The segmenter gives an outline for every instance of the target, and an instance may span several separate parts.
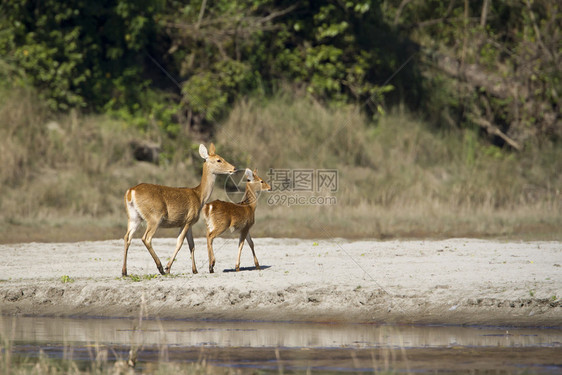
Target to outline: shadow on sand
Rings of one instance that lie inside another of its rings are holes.
[[[240,271],[254,271],[259,270],[254,266],[252,267],[240,267]],[[224,269],[223,272],[226,273],[232,272],[236,272],[235,268],[231,268],[229,269]],[[272,267],[270,266],[268,266],[260,265],[260,270],[263,270],[267,269]]]

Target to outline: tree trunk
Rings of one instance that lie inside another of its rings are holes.
[[[487,20],[487,16],[489,7],[489,4],[490,0],[484,0],[483,3],[480,21],[480,26],[483,28],[485,28]]]

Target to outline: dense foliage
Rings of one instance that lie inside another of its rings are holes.
[[[403,103],[414,111],[419,111],[438,127],[485,129],[494,143],[520,150],[527,141],[547,138],[558,139],[562,136],[560,97],[562,90],[561,62],[562,54],[561,15],[558,3],[545,0],[452,1],[368,0],[357,1],[265,0],[159,0],[47,1],[16,0],[0,4],[0,75],[26,81],[38,88],[44,101],[55,111],[78,107],[97,112],[110,111],[142,127],[152,123],[173,137],[191,125],[205,130],[227,113],[235,100],[248,95],[269,95],[288,85],[330,105],[358,103],[371,115],[381,114],[392,105]]]
[[[486,130],[497,144],[507,144],[516,149],[523,149],[525,143],[546,137],[559,140],[562,136],[562,111],[560,97],[562,90],[562,15],[559,3],[545,0],[461,1],[442,2],[433,0],[421,3],[402,2],[393,14],[395,24],[424,47],[421,62],[429,89],[427,113],[434,117],[434,123],[450,126],[473,126]]]
[[[138,76],[143,73],[142,55],[145,49],[155,42],[155,24],[153,18],[157,9],[157,2],[151,0],[137,1],[95,1],[78,0],[66,1],[49,0],[40,2],[32,1],[21,1],[3,2],[0,8],[2,27],[0,38],[0,50],[6,62],[11,63],[23,71],[32,84],[40,89],[43,97],[52,109],[63,110],[73,107],[87,107],[99,109],[110,103],[129,104],[125,101],[149,83]]]

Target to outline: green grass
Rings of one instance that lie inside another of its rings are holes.
[[[151,274],[139,275],[133,274],[126,277],[124,277],[124,279],[128,279],[127,278],[133,282],[140,282],[144,280],[152,280],[160,277],[160,275],[158,274]]]
[[[263,101],[251,99],[238,103],[213,137],[220,155],[240,167],[258,168],[263,177],[271,169],[336,169],[340,180],[333,205],[269,205],[266,200],[273,193],[262,193],[256,214],[256,223],[252,231],[254,236],[381,238],[472,236],[535,239],[562,239],[559,229],[562,224],[560,189],[562,185],[562,146],[545,142],[528,146],[522,153],[514,153],[488,145],[471,130],[439,132],[407,112],[392,112],[375,123],[363,117],[358,107],[352,106],[331,109],[307,98],[286,93]],[[127,188],[144,181],[175,186],[196,186],[200,179],[202,161],[196,153],[197,143],[187,139],[165,140],[155,127],[143,132],[125,123],[100,115],[84,115],[77,112],[54,116],[43,107],[31,89],[0,89],[0,217],[0,237],[2,242],[34,241],[68,241],[121,238],[127,226],[122,196]],[[158,166],[133,160],[130,141],[141,139],[162,143],[167,155]],[[224,177],[218,177],[212,198],[226,199]],[[195,226],[194,236],[203,236],[206,228],[201,222]],[[175,236],[177,231],[160,230],[158,236]],[[292,193],[308,198],[329,193]]]
[[[61,276],[59,280],[63,283],[73,283],[75,280],[69,276],[68,275],[65,275]]]

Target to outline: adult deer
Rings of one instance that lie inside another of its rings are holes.
[[[186,236],[190,248],[192,263],[192,273],[197,273],[194,257],[194,244],[191,227],[198,221],[201,209],[210,198],[217,174],[233,174],[237,169],[216,153],[215,147],[212,142],[208,151],[202,143],[199,147],[199,154],[204,160],[201,182],[196,188],[179,188],[143,183],[127,190],[125,197],[128,219],[128,228],[124,238],[124,259],[122,271],[123,276],[127,276],[127,253],[134,234],[141,222],[146,221],[147,227],[142,240],[155,262],[158,269],[161,274],[169,273],[172,265],[181,247]],[[175,252],[164,270],[161,263],[152,246],[152,239],[158,227],[173,228],[181,228],[176,244]]]
[[[245,174],[247,180],[245,193],[240,203],[227,202],[216,200],[205,205],[203,209],[203,215],[206,221],[207,227],[207,232],[206,236],[209,260],[209,269],[210,273],[214,272],[215,259],[212,246],[213,240],[229,228],[233,231],[238,230],[240,231],[237,262],[235,267],[238,272],[240,269],[240,258],[245,239],[247,240],[252,251],[256,268],[260,269],[259,263],[254,250],[254,244],[249,232],[250,229],[254,223],[254,215],[257,203],[258,192],[263,190],[270,191],[271,189],[270,185],[258,176],[256,170],[246,169]]]

